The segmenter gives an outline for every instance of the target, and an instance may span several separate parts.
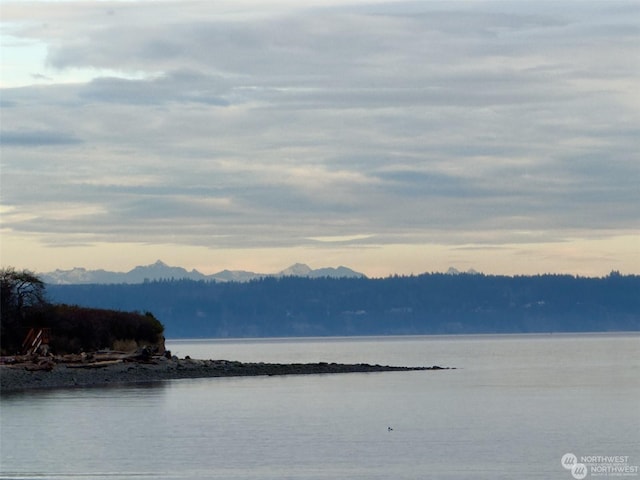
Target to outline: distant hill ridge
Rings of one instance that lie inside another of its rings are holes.
[[[264,277],[248,283],[183,280],[179,279],[135,284],[47,285],[47,294],[52,301],[61,304],[120,311],[150,311],[162,322],[169,338],[258,337],[374,335],[396,335],[500,333],[601,332],[640,332],[640,276],[611,273],[608,277],[592,278],[563,275],[505,276],[452,272],[380,278],[312,278],[290,275]],[[304,268],[296,266],[291,272],[306,273]]]
[[[194,269],[189,271],[181,267],[170,266],[159,260],[152,264],[144,266],[138,266],[127,272],[114,272],[101,269],[97,270],[87,270],[86,268],[78,267],[68,270],[57,269],[52,272],[43,273],[39,276],[45,283],[54,285],[95,284],[136,284],[154,280],[175,279],[205,280],[220,282],[245,282],[256,279],[268,277],[280,277],[291,276],[313,278],[331,277],[336,278],[365,278],[364,274],[355,271],[345,266],[311,269],[308,265],[297,263],[277,273],[271,274],[261,273],[239,270],[224,270],[210,275],[206,275]]]

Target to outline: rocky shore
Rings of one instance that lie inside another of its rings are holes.
[[[3,359],[0,365],[0,392],[4,393],[29,389],[83,387],[155,382],[172,379],[247,376],[296,375],[424,370],[443,370],[443,367],[408,367],[360,364],[315,363],[297,364],[250,363],[222,360],[199,360],[187,358],[179,359],[177,357],[140,355],[135,356],[110,353],[106,354],[70,358],[66,357],[48,357],[24,359]]]

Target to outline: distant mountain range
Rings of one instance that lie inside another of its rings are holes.
[[[238,270],[224,270],[210,275],[206,275],[194,269],[189,271],[181,267],[170,266],[159,260],[152,264],[144,266],[138,266],[127,272],[114,272],[101,269],[97,270],[89,270],[79,267],[68,270],[57,270],[39,275],[46,284],[59,285],[102,284],[136,284],[148,281],[170,279],[178,280],[182,279],[215,281],[220,282],[245,282],[256,279],[270,277],[284,277],[289,276],[313,278],[329,277],[334,278],[364,278],[365,275],[343,266],[312,269],[304,264],[297,263],[277,273],[271,274],[260,273]]]

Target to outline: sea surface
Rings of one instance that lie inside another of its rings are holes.
[[[0,399],[0,479],[273,479],[385,479],[577,479],[560,461],[567,452],[587,461],[587,476],[613,477],[610,469],[603,473],[604,464],[615,456],[632,471],[625,478],[640,478],[632,469],[640,464],[640,334],[552,335],[373,337],[354,338],[167,341],[167,345],[176,356],[247,361],[372,363],[412,366],[450,366],[456,370],[175,380],[151,385],[3,393]]]

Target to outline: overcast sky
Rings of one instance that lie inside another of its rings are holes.
[[[640,4],[636,1],[389,1],[122,1],[2,1],[1,174],[1,265],[43,271],[80,266],[123,271],[158,259],[211,274],[224,268],[272,272],[299,261],[317,267],[345,265],[373,276],[446,270],[450,266],[505,274],[559,272],[587,275],[640,272]]]

